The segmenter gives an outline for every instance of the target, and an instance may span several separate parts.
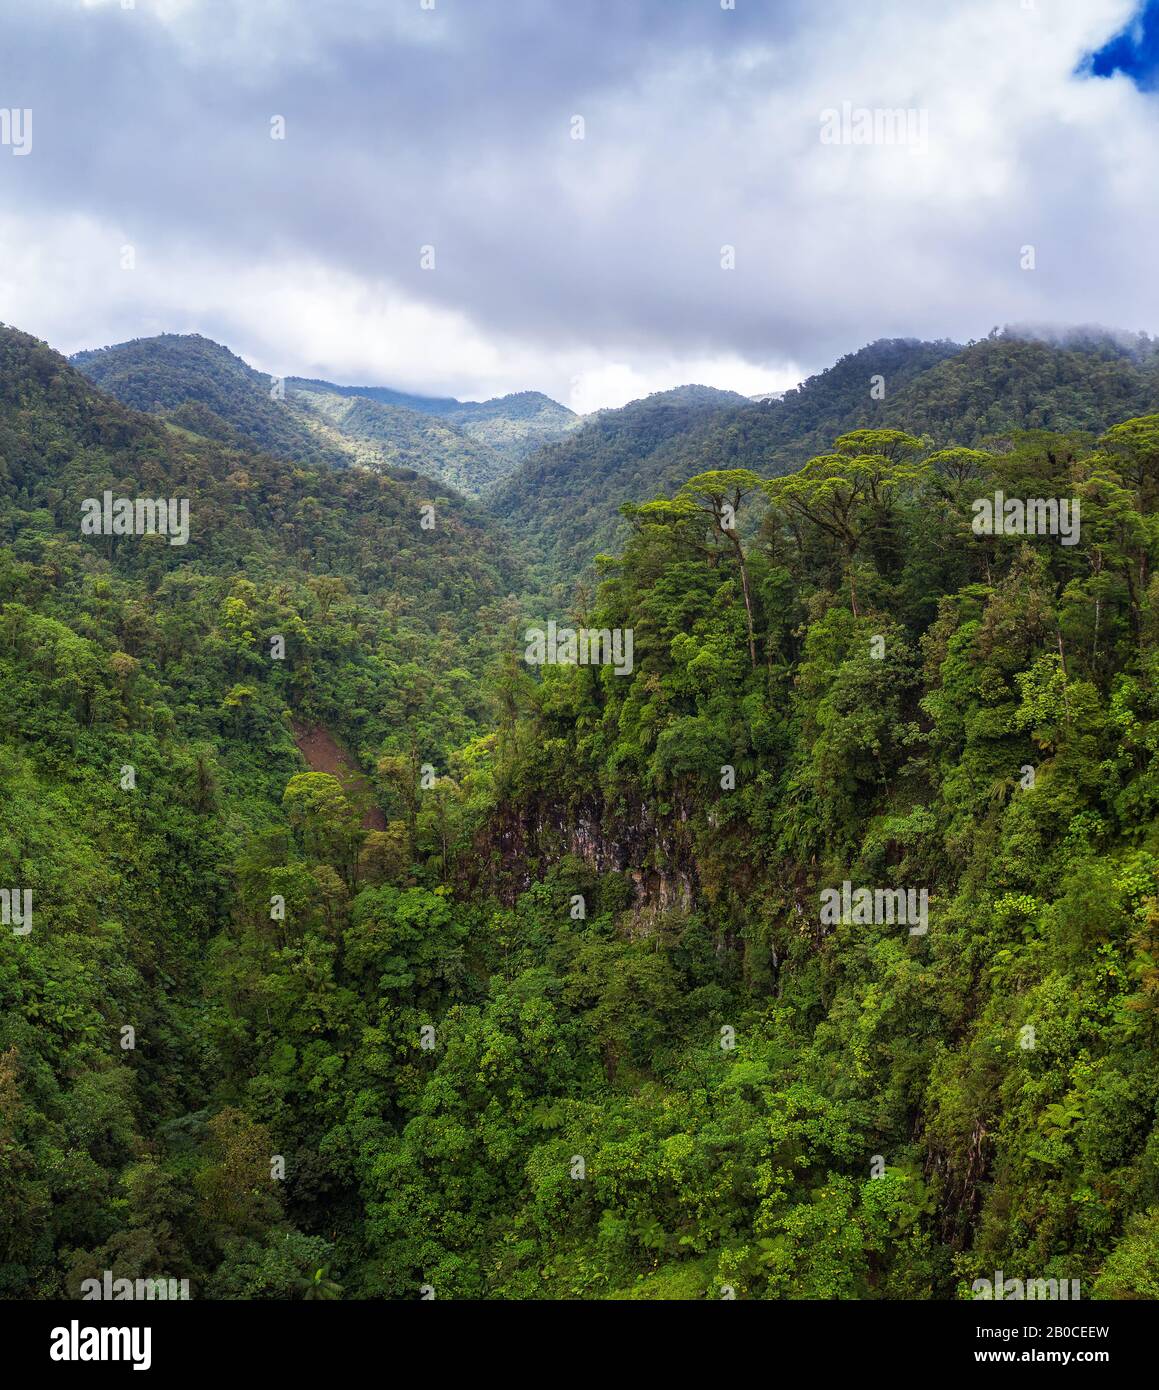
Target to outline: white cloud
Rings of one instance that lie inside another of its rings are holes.
[[[0,283],[5,318],[69,349],[170,329],[218,337],[264,368],[475,397],[534,387],[588,410],[695,379],[751,394],[778,388],[879,336],[974,337],[1005,321],[1086,322],[1159,330],[1159,283],[1151,272],[1159,189],[1158,102],[1126,81],[1076,78],[1075,65],[1128,21],[1132,0],[974,0],[966,7],[902,0],[718,13],[649,3],[600,11],[515,0],[498,7],[385,8],[369,0],[139,3],[138,13],[54,6],[0,18],[0,53],[36,87],[34,155],[0,163]],[[842,103],[926,111],[929,149],[823,146],[818,114]],[[290,138],[280,146],[263,135],[271,112],[286,114]],[[439,271],[417,272],[418,245],[437,242]],[[138,270],[121,273],[116,254],[125,240],[138,246]],[[587,139],[571,141],[568,120],[585,114]],[[720,270],[722,244],[736,246],[737,270]],[[1033,243],[1038,269],[1020,270],[1019,250]]]
[[[197,332],[226,343],[258,369],[276,375],[320,376],[346,384],[392,384],[402,389],[480,399],[544,382],[554,395],[582,414],[692,381],[751,394],[785,388],[801,379],[794,366],[757,366],[737,357],[609,362],[597,347],[544,355],[526,343],[497,341],[458,312],[438,309],[318,263],[223,261],[184,247],[136,246],[134,269],[121,269],[122,229],[76,215],[30,222],[10,214],[0,217],[0,300],[10,321],[68,353],[125,338],[165,332]],[[106,308],[102,329],[77,314],[77,304],[95,293]]]
[[[798,384],[802,378],[802,370],[790,364],[764,366],[733,356],[698,359],[674,359],[639,364],[608,362],[580,372],[573,380],[567,404],[578,413],[584,414],[597,409],[617,407],[652,393],[692,383],[735,391],[747,396],[782,392]]]

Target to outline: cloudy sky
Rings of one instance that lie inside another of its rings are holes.
[[[1000,323],[1096,323],[1158,331],[1159,27],[1134,0],[723,0],[576,0],[0,0],[0,112],[32,111],[31,140],[22,156],[11,120],[0,148],[0,318],[70,351],[164,331],[200,332],[227,344],[261,369],[475,398],[534,387],[584,411],[694,379],[751,393],[782,388],[879,336],[978,338]],[[873,111],[912,112],[901,143],[859,142]]]

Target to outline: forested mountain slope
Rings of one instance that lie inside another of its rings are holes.
[[[783,473],[825,450],[838,434],[860,427],[896,425],[928,437],[932,444],[981,445],[988,437],[1024,427],[1101,432],[1117,420],[1159,408],[1159,356],[1147,338],[1130,342],[1092,335],[1070,347],[998,333],[969,346],[883,339],[849,355],[778,399],[676,418],[657,397],[594,417],[567,439],[538,451],[487,499],[495,515],[506,517],[542,558],[541,585],[567,587],[598,552],[618,547],[626,533],[619,506],[675,490],[690,474],[707,467],[748,467],[768,477]]]
[[[1159,415],[1118,423],[1106,433],[1011,431],[998,448],[937,450],[899,429],[844,433],[793,474],[695,467],[669,494],[638,501],[581,621],[633,641],[630,663],[529,665],[524,573],[498,533],[465,502],[430,485],[301,465],[181,431],[115,403],[41,343],[3,329],[0,351],[0,884],[32,892],[31,931],[0,930],[0,1293],[41,1298],[75,1293],[80,1277],[186,1277],[201,1298],[541,1298],[960,1298],[982,1277],[1079,1281],[1084,1299],[1159,1297],[1159,522]],[[190,499],[189,544],[154,535],[80,535],[81,503],[104,492]],[[329,728],[358,760],[387,825],[376,829],[325,772],[307,773],[293,745],[293,721]],[[975,504],[994,496],[1079,501],[1082,526],[1069,534],[975,532]],[[604,420],[607,452],[719,422],[718,408],[644,402]],[[843,884],[923,902],[918,919],[822,911]]]
[[[408,470],[437,478],[467,495],[477,495],[505,476],[510,465],[489,446],[470,437],[437,415],[382,404],[358,394],[341,394],[316,388],[298,389],[286,384],[294,407],[303,410],[349,451],[351,461],[361,466],[382,470]]]
[[[237,447],[261,448],[286,459],[346,467],[353,464],[385,471],[416,472],[466,492],[477,491],[501,475],[505,468],[501,457],[449,424],[414,411],[357,401],[351,429],[346,430],[348,403],[340,398],[302,394],[253,369],[225,347],[197,335],[163,335],[74,355],[72,362],[104,390],[131,407],[156,413],[171,424]]]
[[[541,566],[541,582],[546,586],[575,577],[623,531],[617,508],[625,501],[642,500],[679,483],[689,474],[683,464],[692,440],[701,437],[716,421],[728,419],[743,397],[705,387],[685,388],[654,394],[618,409],[598,412],[562,441],[540,449],[486,498],[486,508],[526,542],[529,555]]]
[[[270,930],[270,894],[280,893],[300,927],[303,907],[338,911],[360,842],[367,874],[409,852],[386,834],[363,836],[353,807],[338,870],[319,876],[288,860],[289,845],[320,795],[294,745],[292,721],[329,726],[373,769],[375,758],[445,769],[447,754],[491,719],[483,681],[520,569],[508,549],[460,498],[427,481],[418,489],[371,473],[304,466],[186,434],[119,405],[44,345],[11,329],[0,329],[0,819],[0,882],[32,894],[31,932],[0,931],[0,1293],[42,1297],[71,1292],[70,1252],[101,1248],[96,1267],[183,1276],[226,1264],[217,1292],[240,1289],[250,1262],[272,1261],[286,1282],[313,1274],[316,1241],[279,1217],[280,1193],[273,1187],[238,1216],[226,1172],[256,1130],[237,1105],[247,1082],[229,1061],[234,1027],[213,1002],[212,981],[226,982],[239,884],[270,872],[264,919]],[[165,535],[81,535],[82,502],[113,495],[188,500],[189,543],[173,546]]]
[[[378,387],[340,386],[320,380],[290,377],[286,386],[308,401],[311,395],[361,398],[387,406],[439,417],[503,458],[508,465],[498,476],[506,476],[512,467],[540,445],[562,437],[581,422],[576,414],[540,392],[524,391],[480,402],[462,402],[453,398],[420,396]]]
[[[273,378],[256,371],[227,348],[199,335],[166,334],[75,354],[69,361],[107,394],[136,410],[158,414],[197,433],[224,439],[237,437],[278,456],[345,467],[350,458],[341,443],[324,440],[305,418],[272,395]]]
[[[1001,452],[927,449],[899,431],[853,432],[799,472],[766,482],[737,469],[710,471],[631,513],[629,541],[582,620],[591,628],[634,633],[635,668],[547,665],[536,680],[511,669],[485,813],[462,869],[476,896],[488,887],[509,905],[492,927],[504,965],[477,1009],[449,1009],[433,1083],[385,1162],[367,1166],[366,1189],[388,1259],[462,1295],[653,1298],[970,1298],[975,1279],[1063,1280],[1083,1298],[1159,1297],[1159,600],[1159,415],[1115,426],[1100,442],[1040,431],[1014,435]],[[1078,500],[1082,535],[975,533],[976,502],[994,496]],[[842,887],[923,902],[916,915],[823,911]],[[742,510],[764,500],[760,534],[740,550],[717,523],[725,503]]]
[[[330,383],[290,377],[282,383],[252,368],[228,349],[199,335],[167,334],[75,354],[70,361],[106,392],[135,409],[159,414],[172,423],[218,440],[255,446],[286,458],[422,474],[474,497],[508,475],[523,457],[542,442],[558,439],[579,422],[575,414],[539,393],[527,392],[480,403],[408,395],[385,388],[336,386]]]
[[[930,438],[936,444],[981,445],[989,437],[1017,428],[1100,433],[1115,422],[1159,407],[1159,348],[1145,337],[1130,345],[1117,338],[1094,336],[1056,344],[998,333],[968,347],[885,397],[878,423],[901,426]],[[856,417],[846,422],[846,429],[872,422],[868,417]]]

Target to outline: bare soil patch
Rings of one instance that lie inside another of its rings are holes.
[[[387,826],[386,818],[380,807],[374,802],[372,789],[368,780],[358,767],[353,757],[323,725],[308,726],[294,722],[293,733],[296,744],[312,771],[327,773],[337,778],[347,796],[354,804],[366,806],[362,821],[363,828],[385,830]]]

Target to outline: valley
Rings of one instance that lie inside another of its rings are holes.
[[[531,392],[480,406],[289,378],[283,400],[238,356],[209,340],[169,334],[66,359],[33,336],[0,328],[0,879],[31,908],[0,935],[0,1293],[9,1298],[75,1296],[86,1280],[187,1277],[195,1299],[503,1299],[962,1299],[993,1272],[1081,1284],[1084,1299],[1155,1298],[1158,1290],[1159,692],[1159,377],[1152,343],[1103,337],[1063,346],[1004,332],[968,346],[891,339],[856,351],[773,402],[687,387],[578,420]],[[146,527],[84,535],[81,502],[106,495],[188,503],[187,543]],[[974,528],[978,504],[999,495],[1058,525]]]

